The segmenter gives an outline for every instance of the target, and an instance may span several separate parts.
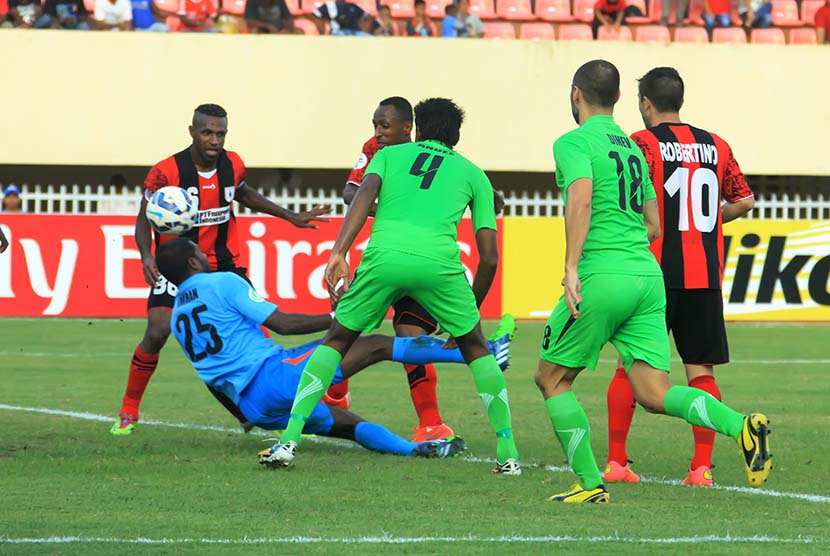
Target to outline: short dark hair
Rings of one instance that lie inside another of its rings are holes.
[[[227,118],[227,113],[225,109],[220,106],[216,104],[202,104],[197,107],[194,112],[204,115],[212,117],[223,118]]]
[[[415,0],[414,5],[414,6],[418,7],[417,6],[421,5],[425,6],[425,0]]]
[[[647,97],[658,112],[678,112],[683,105],[685,88],[684,83],[677,70],[671,67],[657,67],[646,73],[638,82],[638,93],[640,98]]]
[[[167,241],[161,244],[157,249],[155,257],[156,265],[160,273],[167,279],[177,285],[181,284],[187,277],[188,271],[187,260],[192,257],[196,256],[196,247],[194,243],[187,239],[179,237]]]
[[[413,121],[413,111],[411,103],[407,99],[397,96],[392,97],[380,101],[379,106],[391,106],[394,108],[397,115],[402,121],[407,122]]]
[[[421,101],[415,108],[415,123],[422,140],[437,140],[451,148],[457,144],[460,138],[460,129],[465,117],[464,111],[450,99],[442,98],[431,98]]]
[[[387,5],[386,4],[382,4],[378,7],[378,11],[387,11],[391,12],[391,8]]]
[[[603,60],[593,60],[582,65],[575,73],[573,79],[573,85],[580,88],[586,102],[597,107],[608,108],[613,107],[619,98],[620,75],[618,69],[610,62]]]
[[[457,5],[450,3],[452,4],[448,4],[445,8],[445,15],[448,16],[453,16],[458,13],[457,12]]]

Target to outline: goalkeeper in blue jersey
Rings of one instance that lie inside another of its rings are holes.
[[[178,286],[171,322],[172,332],[200,377],[207,385],[221,392],[237,406],[250,424],[271,430],[284,429],[288,422],[297,387],[306,362],[321,340],[287,350],[264,336],[258,326],[262,325],[281,335],[305,334],[327,330],[332,320],[331,314],[311,315],[283,313],[273,304],[261,298],[244,279],[231,272],[211,272],[207,259],[196,244],[182,237],[161,244],[156,254],[156,264],[163,275]],[[303,432],[352,440],[369,450],[406,456],[446,457],[460,453],[465,447],[460,437],[419,443],[411,442],[346,410],[319,403],[306,421]],[[374,335],[362,338],[354,344],[338,368],[334,382],[342,381],[374,363],[386,360],[415,364],[434,362],[465,362],[458,349],[443,349],[443,340],[428,336],[401,338]],[[490,342],[491,350],[504,369],[507,364],[512,325],[502,336]],[[280,466],[267,449],[259,453],[259,463],[271,467]]]

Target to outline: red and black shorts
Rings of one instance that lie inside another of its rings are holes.
[[[163,276],[160,275],[158,280],[151,290],[147,302],[147,310],[158,307],[173,308],[177,289],[176,285],[169,281]],[[236,267],[231,265],[219,269],[219,271],[227,271],[236,273],[244,279],[250,284],[250,281],[247,276],[247,268],[241,267]]]
[[[413,299],[407,296],[401,299],[393,305],[393,323],[396,327],[400,324],[418,326],[426,331],[427,334],[434,334],[438,329],[438,321]]]
[[[729,363],[729,353],[723,313],[723,301],[721,289],[666,289],[666,320],[667,328],[673,335],[678,352],[684,364],[699,365],[716,365]]]

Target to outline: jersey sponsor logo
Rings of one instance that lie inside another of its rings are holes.
[[[252,288],[250,288],[248,292],[248,296],[251,301],[257,303],[264,302],[265,300]]]
[[[234,186],[226,186],[225,188],[224,186],[224,191],[225,201],[229,203],[233,201],[235,196],[236,187]]]
[[[718,165],[718,154],[716,145],[712,144],[707,144],[693,143],[685,144],[677,142],[660,142],[659,145],[662,161],[669,162],[702,163]]]
[[[205,190],[215,190],[217,186],[213,183],[208,183],[210,184],[205,184],[200,187]]]
[[[219,225],[228,222],[230,219],[231,210],[230,206],[227,206],[216,209],[198,210],[198,218],[196,226],[201,227],[212,225]]]
[[[361,169],[367,166],[368,162],[368,158],[365,153],[361,153],[359,157],[354,166],[355,171],[356,170]]]

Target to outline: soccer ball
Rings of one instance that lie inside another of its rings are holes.
[[[198,212],[193,200],[186,190],[177,186],[165,186],[153,193],[146,207],[146,217],[154,229],[159,233],[169,235],[180,235],[190,230],[196,224]]]

